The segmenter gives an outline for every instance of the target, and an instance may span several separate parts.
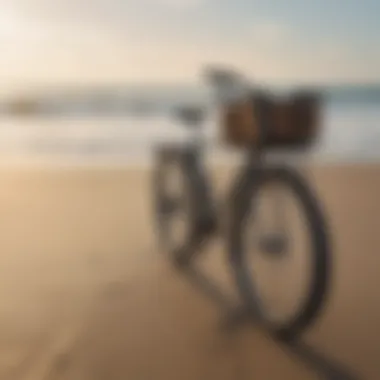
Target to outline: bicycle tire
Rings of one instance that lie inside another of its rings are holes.
[[[244,302],[251,311],[255,313],[266,329],[278,339],[288,341],[295,340],[301,333],[315,322],[326,302],[329,288],[331,269],[331,246],[326,221],[320,204],[316,196],[305,180],[295,169],[284,167],[276,167],[272,168],[248,168],[243,170],[234,187],[231,196],[230,218],[228,245],[230,260],[236,284]],[[247,206],[252,199],[258,195],[259,188],[270,181],[276,181],[289,188],[297,198],[302,208],[308,224],[312,245],[312,275],[307,295],[295,314],[288,320],[280,325],[274,324],[266,319],[259,309],[253,281],[248,268],[244,263],[245,250],[243,243],[245,226],[250,210]]]
[[[153,193],[154,209],[156,229],[160,246],[162,250],[167,252],[170,259],[181,265],[188,263],[199,247],[206,233],[210,232],[214,226],[214,220],[211,208],[211,198],[209,192],[208,183],[206,182],[205,173],[201,170],[198,153],[193,147],[175,147],[165,146],[157,151],[155,157],[155,165],[153,171],[153,184],[152,182]],[[184,241],[178,247],[170,248],[170,243],[168,238],[169,228],[167,222],[159,209],[163,194],[164,182],[165,178],[164,173],[166,164],[177,164],[185,185],[186,196],[188,200],[188,220],[189,226],[188,233]]]

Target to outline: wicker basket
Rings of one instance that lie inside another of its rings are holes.
[[[296,93],[284,100],[263,94],[257,94],[253,95],[248,98],[224,105],[222,112],[222,118],[223,140],[229,145],[241,147],[284,148],[307,148],[314,142],[319,130],[319,99],[315,94],[305,93]]]

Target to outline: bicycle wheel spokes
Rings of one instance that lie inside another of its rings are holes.
[[[271,185],[273,186],[267,186],[261,197],[256,201],[258,204],[258,211],[255,217],[256,219],[256,228],[258,231],[257,242],[260,252],[269,256],[273,259],[276,258],[278,259],[286,257],[290,250],[289,244],[288,217],[287,202],[286,195],[281,187]]]
[[[180,157],[169,161],[158,161],[155,173],[156,182],[154,187],[156,211],[158,226],[159,239],[163,249],[168,254],[170,258],[176,260],[178,255],[186,251],[188,245],[191,238],[192,225],[190,201],[191,195],[191,191],[187,177],[187,172]]]
[[[249,214],[236,220],[241,228],[238,239],[242,239],[242,250],[237,252],[239,260],[235,261],[235,270],[239,278],[240,289],[247,302],[255,306],[258,310],[262,320],[269,325],[274,332],[287,336],[296,334],[297,329],[302,329],[315,315],[320,305],[326,284],[327,265],[326,261],[327,249],[322,220],[310,204],[310,194],[305,195],[304,188],[298,190],[299,182],[298,177],[276,182],[278,178],[274,177],[273,182],[263,179],[256,186],[247,191],[253,191],[250,201]]]
[[[168,216],[170,216],[180,210],[184,207],[183,203],[184,203],[182,199],[178,198],[173,198],[168,196],[164,196],[160,201],[159,207],[159,211],[161,215]]]
[[[273,215],[275,228],[282,250],[279,255],[266,255],[265,257],[269,267],[267,279],[263,279],[263,281],[267,280],[272,286],[265,282],[265,286],[268,286],[266,308],[271,319],[276,320],[286,320],[293,315],[299,304],[306,297],[309,288],[308,279],[311,278],[310,267],[310,256],[311,244],[303,215],[297,202],[292,193],[284,187],[278,186],[276,190],[273,207],[275,208]],[[273,256],[275,259],[279,257],[283,260],[273,260]]]

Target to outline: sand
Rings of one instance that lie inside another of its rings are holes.
[[[281,380],[314,379],[318,376],[300,360],[286,352],[256,327],[245,327],[230,333],[222,332],[218,326],[221,315],[217,307],[204,297],[173,269],[156,247],[151,221],[149,172],[138,169],[2,170],[0,180],[0,240],[2,249],[0,259],[0,380],[43,380],[67,379],[82,380],[165,380],[260,379]],[[312,168],[309,173],[325,205],[334,234],[335,258],[333,287],[327,308],[314,328],[305,335],[306,340],[325,354],[345,364],[363,379],[379,379],[380,319],[379,273],[380,223],[380,167],[375,165],[347,165]],[[229,171],[218,171],[214,178],[223,190],[231,176]],[[209,252],[222,259],[223,252],[219,242]],[[215,264],[212,270],[216,276],[227,269]]]

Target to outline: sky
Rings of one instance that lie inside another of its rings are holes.
[[[223,64],[236,67],[255,80],[282,83],[380,82],[380,0],[88,0],[0,0],[0,87],[9,88],[31,84],[92,84],[128,82],[139,83],[159,82],[164,83],[186,83],[199,81],[199,73],[205,64]]]

